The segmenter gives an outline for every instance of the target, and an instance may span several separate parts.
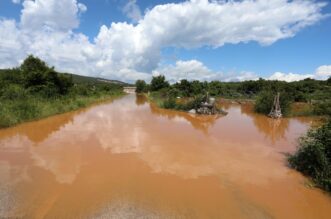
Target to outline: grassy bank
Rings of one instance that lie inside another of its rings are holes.
[[[74,82],[72,75],[56,72],[53,68],[49,68],[44,62],[30,55],[19,68],[0,70],[0,128],[9,127],[23,122],[35,120],[85,107],[94,103],[106,100],[118,96],[123,95],[123,90],[121,85],[107,82],[103,82],[99,80],[87,80],[80,82]]]
[[[50,100],[51,99],[45,99],[34,97],[30,97],[23,100],[11,100],[1,101],[0,106],[0,128],[4,128],[19,124],[25,122],[45,118],[49,116],[71,111],[88,106],[95,103],[108,100],[117,96],[123,95],[123,92],[117,92],[115,93],[102,93],[97,95],[83,96],[63,97]]]

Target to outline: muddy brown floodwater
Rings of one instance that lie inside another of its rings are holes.
[[[194,116],[186,113],[160,109],[146,102],[145,98],[128,95],[123,98],[75,112],[61,115],[7,129],[0,130],[0,218],[178,218],[243,218],[254,219],[271,218],[294,219],[331,219],[331,197],[318,189],[306,187],[307,181],[302,175],[286,166],[285,153],[295,151],[298,137],[307,131],[313,122],[310,118],[295,118],[276,121],[253,113],[250,105],[228,104],[223,107],[230,113],[226,116],[218,118],[211,116]]]

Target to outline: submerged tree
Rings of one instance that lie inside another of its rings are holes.
[[[260,113],[267,115],[269,114],[274,102],[275,93],[270,91],[263,91],[258,95],[254,108],[255,112]],[[281,93],[280,96],[280,107],[282,111],[283,114],[286,115],[289,113],[290,109],[290,104],[291,102],[289,97],[285,93]]]

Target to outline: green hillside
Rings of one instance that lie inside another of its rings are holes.
[[[127,86],[131,84],[116,80],[112,80],[101,78],[85,76],[78,75],[76,74],[64,73],[60,73],[58,74],[63,74],[72,77],[72,82],[76,84],[117,84],[123,86]],[[10,71],[10,69],[0,69],[0,74]]]
[[[81,83],[98,84],[102,84],[107,83],[116,84],[124,86],[126,86],[130,84],[120,81],[116,80],[112,80],[100,78],[95,77],[83,76],[74,74],[70,74],[72,75],[72,79],[74,83]]]

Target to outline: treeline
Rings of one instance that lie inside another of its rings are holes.
[[[164,76],[160,75],[152,78],[151,83],[149,84],[142,80],[136,81],[136,89],[137,93],[146,92],[158,93],[158,96],[168,101],[172,100],[177,97],[188,98],[193,98],[206,93],[207,92],[212,96],[233,99],[255,99],[256,101],[255,110],[260,113],[269,114],[273,99],[278,91],[280,94],[280,100],[282,109],[285,115],[291,115],[291,103],[298,102],[302,102],[311,104],[311,107],[302,115],[331,115],[331,77],[326,81],[321,81],[307,78],[307,79],[295,82],[273,81],[261,79],[254,81],[232,82],[210,81],[212,82],[189,81],[184,79],[174,84],[170,85]]]
[[[45,62],[34,56],[29,55],[19,67],[12,69],[8,69],[0,70],[0,127],[8,127],[22,122],[36,119],[76,109],[87,105],[96,101],[114,95],[122,94],[122,86],[106,83],[74,83],[72,75],[70,74],[56,72],[53,67],[49,67]]]

